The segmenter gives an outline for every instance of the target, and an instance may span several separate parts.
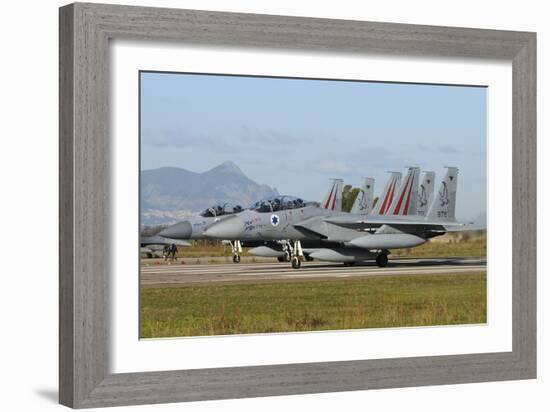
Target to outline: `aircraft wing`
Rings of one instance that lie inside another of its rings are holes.
[[[378,217],[344,216],[336,216],[325,219],[326,222],[339,226],[354,229],[366,229],[377,228],[382,225],[386,225],[395,227],[402,226],[412,226],[433,227],[437,227],[443,230],[449,227],[461,227],[466,226],[466,223],[456,222],[445,222],[433,220],[394,218],[389,218],[385,216]]]
[[[293,227],[311,239],[323,240],[337,242],[345,242],[357,236],[357,232],[353,229],[336,225],[327,224],[324,216],[315,216],[293,225]]]
[[[163,245],[168,244],[166,245],[174,244],[177,246],[192,246],[188,242],[181,240],[176,239],[172,239],[160,236],[156,235],[158,236],[141,237],[140,242],[141,246],[156,245]]]
[[[327,239],[326,226],[321,216],[314,216],[309,218],[302,221],[298,222],[293,225],[294,228],[310,238],[321,239]]]

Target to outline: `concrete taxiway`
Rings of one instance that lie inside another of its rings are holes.
[[[173,287],[197,284],[203,284],[284,281],[298,281],[380,276],[411,275],[437,275],[460,274],[486,271],[486,260],[479,258],[458,258],[454,259],[392,259],[387,267],[381,268],[370,262],[349,267],[337,263],[315,262],[304,262],[301,269],[297,270],[291,268],[289,263],[210,264],[184,264],[141,266],[140,281],[142,287]]]

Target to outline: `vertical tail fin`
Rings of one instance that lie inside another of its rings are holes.
[[[456,198],[458,174],[458,168],[454,167],[447,167],[447,172],[442,182],[438,192],[435,195],[427,215],[426,220],[446,221],[448,222],[455,221],[455,214]]]
[[[388,213],[392,215],[413,215],[417,213],[417,209],[418,203],[417,199],[418,195],[418,183],[420,171],[419,167],[410,167],[391,205]]]
[[[342,203],[343,183],[343,179],[330,179],[330,185],[329,190],[321,203],[321,207],[333,211],[338,212],[342,212]]]
[[[433,199],[434,187],[435,173],[431,171],[425,171],[423,177],[422,182],[420,185],[418,196],[418,201],[417,214],[421,216],[425,216],[426,215],[431,204]]]
[[[398,188],[401,181],[401,176],[402,176],[400,172],[390,172],[390,177],[386,185],[382,194],[378,199],[376,204],[370,214],[373,215],[383,215],[387,213],[394,198]]]
[[[372,209],[374,188],[374,179],[366,177],[367,178],[363,178],[363,183],[355,200],[350,213],[357,214],[366,215],[370,213]]]

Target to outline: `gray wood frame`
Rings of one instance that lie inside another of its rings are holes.
[[[76,3],[60,8],[60,305],[59,309],[60,335],[60,403],[76,408],[297,394],[534,378],[536,374],[536,38],[534,33],[261,15]],[[513,66],[513,347],[511,352],[389,359],[120,374],[109,374],[108,323],[108,196],[109,173],[108,96],[109,40],[114,38],[174,41],[204,45],[224,45],[362,53],[368,52],[438,56],[492,58],[510,60]]]

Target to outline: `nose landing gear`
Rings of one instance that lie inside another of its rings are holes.
[[[303,251],[301,246],[301,242],[299,240],[295,240],[293,245],[291,255],[291,264],[294,269],[299,269],[301,266],[301,258],[304,257]]]
[[[238,240],[233,241],[235,242],[230,242],[232,248],[233,260],[234,263],[240,263],[241,259],[240,254],[242,253],[242,249],[241,242]]]

